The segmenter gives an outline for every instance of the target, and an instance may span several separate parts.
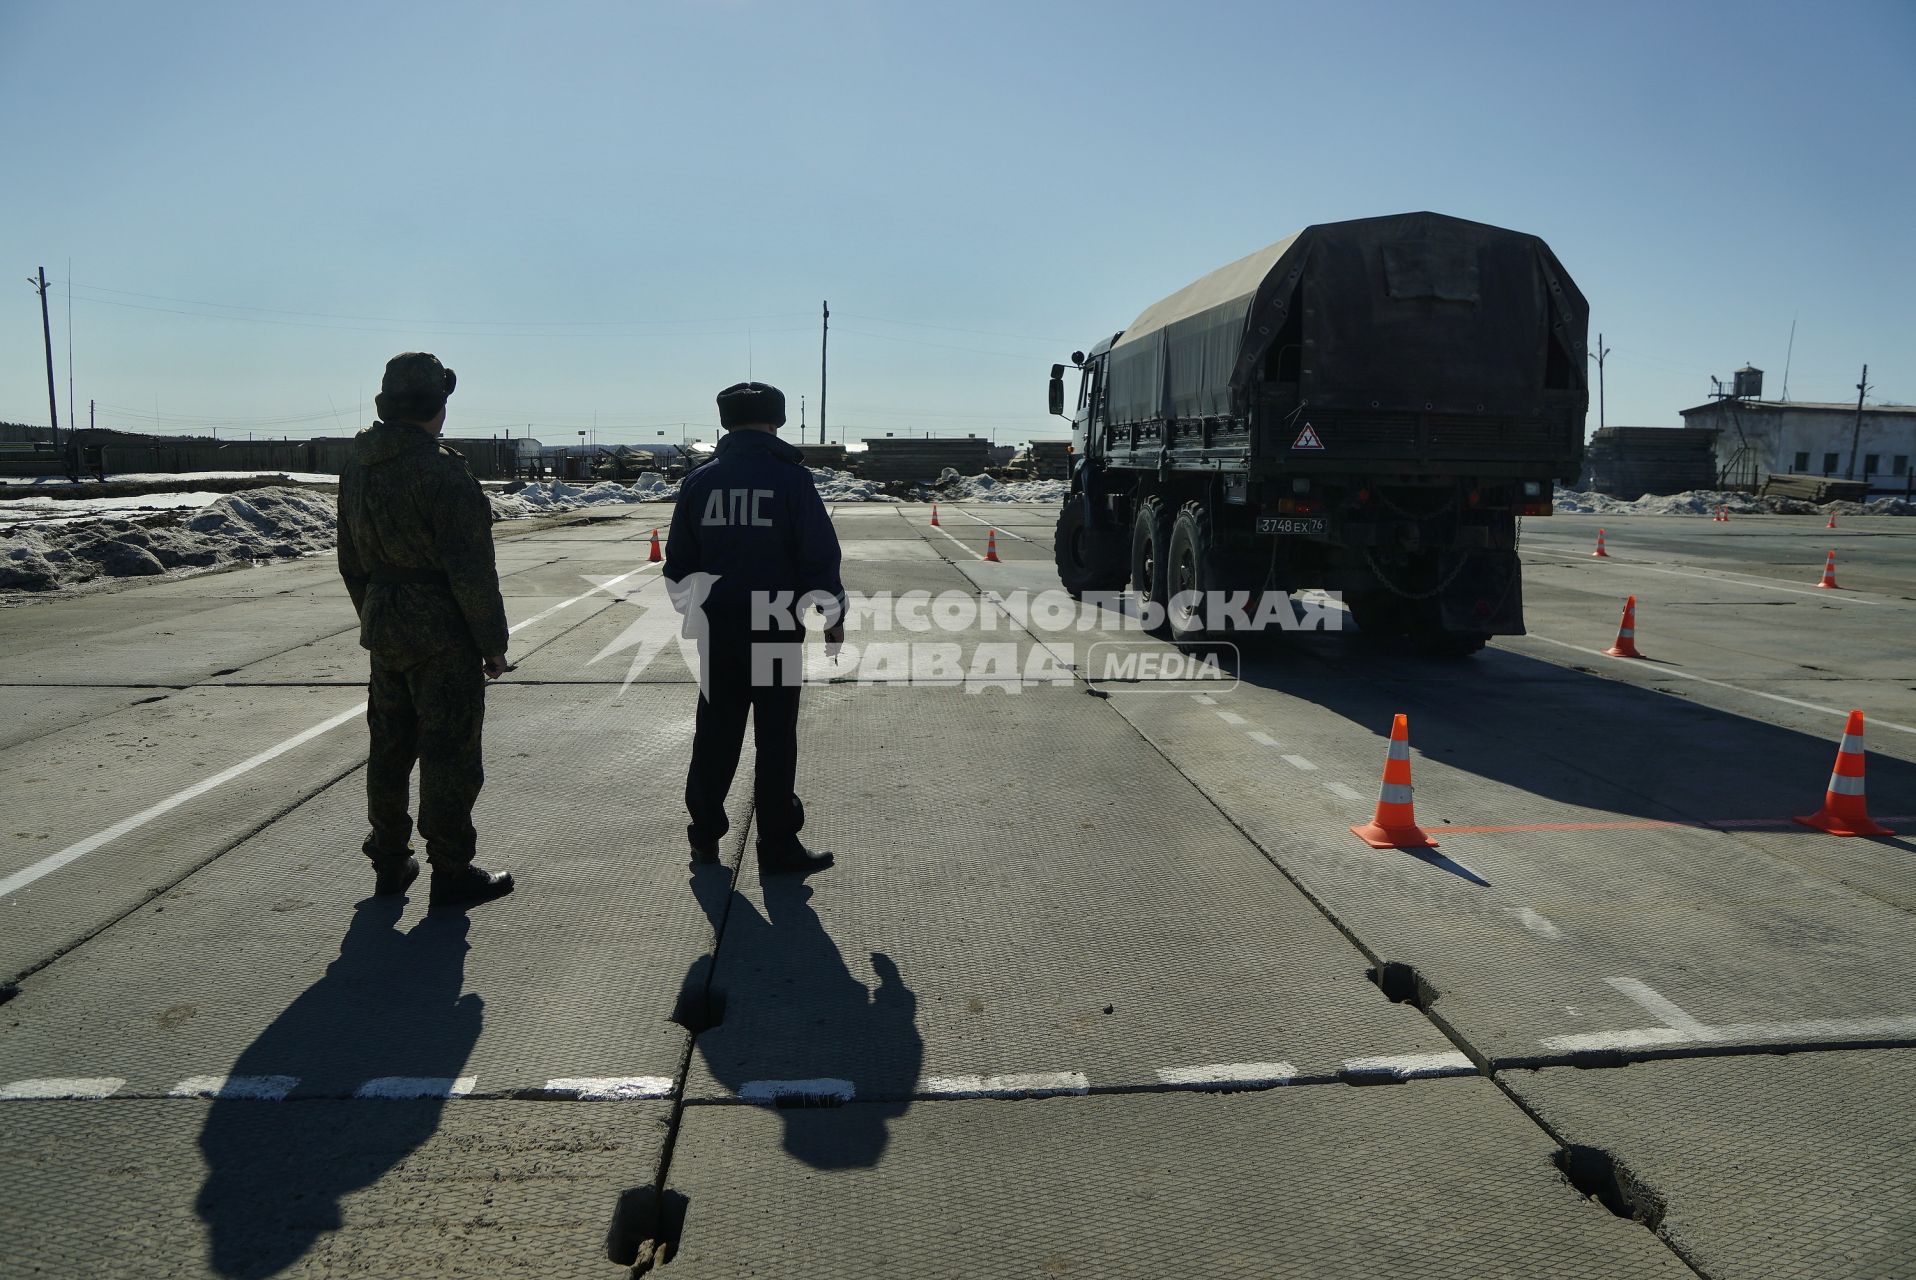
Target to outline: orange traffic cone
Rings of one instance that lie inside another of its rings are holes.
[[[1825,528],[1832,530],[1836,529],[1836,514],[1832,508]]]
[[[986,553],[983,559],[987,562],[1001,562],[996,546],[995,529],[988,529],[988,540]]]
[[[1599,528],[1597,535],[1596,549],[1591,553],[1593,558],[1609,558],[1605,545],[1604,529]]]
[[[1713,519],[1716,522],[1728,522],[1727,507],[1719,505],[1716,509]]]
[[[1828,552],[1826,563],[1821,580],[1816,586],[1823,589],[1841,589],[1835,579],[1835,555],[1833,549]]]
[[[1636,648],[1634,643],[1636,598],[1632,595],[1627,598],[1616,641],[1610,649],[1604,651],[1607,656],[1638,658],[1645,657]]]
[[[1416,825],[1414,814],[1408,739],[1407,716],[1400,713],[1394,718],[1380,792],[1373,820],[1367,824],[1349,829],[1372,848],[1402,848],[1435,847],[1439,843]]]
[[[1868,818],[1865,794],[1865,764],[1864,715],[1859,709],[1849,712],[1845,733],[1827,787],[1823,807],[1814,815],[1796,817],[1793,821],[1839,836],[1887,836],[1895,833]]]
[[[937,504],[933,502],[930,521],[930,525],[936,527],[940,527],[940,522],[938,515]]]
[[[663,560],[658,532],[656,528],[651,533],[650,551],[647,563],[657,563]]]

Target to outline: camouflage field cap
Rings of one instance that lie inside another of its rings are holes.
[[[382,394],[404,402],[441,402],[455,390],[456,372],[442,365],[435,355],[422,352],[406,352],[393,357],[386,365],[381,388]]]

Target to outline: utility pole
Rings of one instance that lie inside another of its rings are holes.
[[[53,446],[57,455],[59,451],[59,432],[57,410],[57,394],[50,334],[50,323],[48,315],[47,286],[43,266],[38,270],[38,278],[28,278],[28,282],[36,287],[39,294],[42,313],[49,401],[49,407]]]
[[[820,444],[826,443],[827,372],[827,359],[829,328],[829,307],[827,301],[822,303],[821,354],[821,387]]]
[[[1860,442],[1860,431],[1862,423],[1864,397],[1868,388],[1867,379],[1867,363],[1862,367],[1862,380],[1856,385],[1859,393],[1853,430],[1849,466],[1846,478],[1855,479],[1858,462],[1857,456]]]
[[[1605,393],[1604,370],[1605,359],[1611,350],[1604,345],[1603,335],[1600,331],[1596,350],[1590,354],[1590,358],[1594,358],[1598,364],[1599,370],[1599,430],[1605,427]]]

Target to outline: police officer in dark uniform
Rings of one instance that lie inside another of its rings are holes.
[[[695,863],[715,861],[729,823],[723,805],[737,767],[748,711],[753,719],[756,752],[755,801],[758,862],[761,874],[809,874],[832,865],[832,854],[809,852],[799,839],[805,810],[794,792],[804,616],[815,606],[824,616],[827,645],[842,644],[844,604],[837,536],[799,451],[775,435],[786,420],[784,394],[768,384],[747,381],[728,388],[716,397],[724,434],[714,460],[692,472],[680,487],[662,575],[700,643],[701,689],[685,796],[691,820],[687,833]]]
[[[435,905],[471,904],[502,896],[514,888],[511,874],[486,872],[473,865],[477,841],[470,814],[483,784],[482,743],[485,683],[505,673],[508,630],[495,567],[490,504],[459,453],[438,443],[456,376],[431,354],[408,352],[389,361],[375,405],[381,419],[356,437],[354,462],[340,479],[337,562],[361,621],[360,644],[370,651],[368,813],[371,828],[362,849],[375,866],[377,894],[402,895],[420,872],[410,847],[409,780],[416,761],[420,772],[419,828],[432,869],[430,900]]]

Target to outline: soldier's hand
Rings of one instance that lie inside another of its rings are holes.
[[[507,663],[504,655],[493,655],[484,657],[482,666],[485,677],[489,680],[495,680],[499,678],[511,669]]]

